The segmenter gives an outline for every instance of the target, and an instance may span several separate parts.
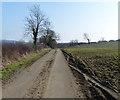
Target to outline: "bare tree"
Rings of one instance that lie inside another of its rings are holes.
[[[89,34],[85,33],[84,33],[84,38],[87,39],[87,40],[90,45],[90,41]]]
[[[40,5],[34,5],[28,10],[30,10],[30,14],[28,18],[27,16],[25,20],[26,20],[26,22],[25,26],[26,32],[25,34],[30,35],[32,35],[33,39],[34,45],[36,45],[38,36],[38,34],[42,33],[47,25],[49,24],[47,23],[51,24],[50,23],[47,19],[46,17],[45,19],[45,16],[41,10],[40,7]]]
[[[97,42],[108,42],[103,38],[105,37],[101,37],[101,39]]]
[[[71,40],[69,44],[70,44],[70,46],[78,45],[78,40],[76,38],[75,40]]]

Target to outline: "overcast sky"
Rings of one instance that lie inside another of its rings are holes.
[[[118,3],[116,2],[39,2],[41,9],[49,18],[52,23],[53,29],[54,30],[58,33],[60,34],[60,36],[61,40],[58,42],[69,42],[70,40],[77,39],[81,42],[87,40],[84,40],[83,33],[88,33],[91,40],[92,41],[97,41],[101,39],[102,36],[103,38],[107,40],[116,39],[118,38]],[[23,37],[24,31],[25,17],[29,15],[29,11],[28,8],[37,3],[31,2],[3,2],[2,5],[2,32],[3,34],[2,39],[17,40],[26,39],[24,38]]]

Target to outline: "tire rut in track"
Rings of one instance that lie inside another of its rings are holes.
[[[54,58],[50,59],[52,60],[47,61],[46,65],[45,65],[37,77],[32,85],[27,91],[24,97],[25,98],[42,98],[46,85],[47,82],[49,77],[52,65],[52,64],[54,60]]]

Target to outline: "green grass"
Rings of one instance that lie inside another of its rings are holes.
[[[63,50],[66,51],[68,53],[70,53],[75,57],[82,60],[86,63],[85,70],[86,68],[89,72],[93,71],[92,72],[96,78],[97,78],[103,82],[107,82],[108,83],[120,92],[120,73],[119,75],[120,71],[118,55],[118,47],[112,44],[113,43],[109,44],[105,44],[105,47],[103,43],[102,45],[100,44],[94,44],[96,45],[95,47],[91,46],[89,46],[93,44],[89,44],[82,46],[84,45],[78,47],[66,48]],[[113,46],[110,47],[110,45],[111,45],[113,45]],[[108,47],[107,45],[108,45],[109,45]]]
[[[102,42],[96,43],[86,44],[82,44],[79,46],[75,46],[79,48],[79,47],[82,48],[97,48],[101,47],[102,48],[107,48],[105,47],[110,48],[118,47],[118,41],[114,41],[116,42]]]
[[[12,72],[15,71],[20,68],[24,65],[26,65],[30,63],[31,62],[35,61],[36,60],[49,51],[51,49],[45,49],[36,54],[28,58],[24,59],[20,61],[15,64],[4,67],[4,69],[0,72],[0,76],[1,78],[5,78],[11,75]]]
[[[88,47],[90,48],[70,48],[64,49],[64,50],[68,51],[66,52],[75,53],[73,54],[77,56],[79,53],[79,56],[94,56],[92,55],[97,56],[117,56],[118,54],[118,48],[117,47],[113,48],[92,48]]]

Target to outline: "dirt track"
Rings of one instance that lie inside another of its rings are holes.
[[[26,94],[33,85],[35,83],[36,79],[43,70],[42,69],[46,66],[47,62],[51,61],[51,59],[53,59],[55,55],[55,50],[50,51],[48,54],[47,54],[43,56],[43,57],[38,60],[33,64],[29,67],[28,67],[19,74],[16,75],[16,77],[12,82],[8,83],[4,86],[3,87],[2,94],[4,99],[5,98],[21,98],[25,97]]]
[[[45,93],[43,97],[46,98],[62,98],[60,97],[65,98],[75,98],[74,85],[73,86],[74,82],[74,78],[69,67],[68,66],[64,57],[64,56],[60,50],[58,48],[57,52],[56,59],[55,57],[54,65],[53,65],[50,77],[48,83]]]
[[[16,78],[11,82],[6,84],[3,89],[3,98],[42,98],[40,97],[47,98],[75,98],[75,90],[76,92],[74,85],[75,85],[75,81],[72,73],[71,72],[70,68],[68,66],[64,56],[60,50],[58,48],[56,56],[55,55],[55,50],[53,50],[34,63],[34,64],[22,71],[20,74],[16,75]],[[54,59],[55,58],[55,61]]]
[[[3,86],[3,98],[80,98],[89,99],[91,98],[96,100],[100,100],[105,98],[104,94],[97,88],[93,85],[91,84],[85,79],[84,74],[81,73],[81,74],[77,72],[78,71],[72,69],[68,66],[68,62],[65,59],[65,57],[60,49],[57,49],[57,52],[56,50],[52,50],[48,53],[38,60],[33,64],[31,66],[27,67],[21,72],[17,74],[15,74],[15,79],[14,77],[13,81],[9,82],[4,85]]]

